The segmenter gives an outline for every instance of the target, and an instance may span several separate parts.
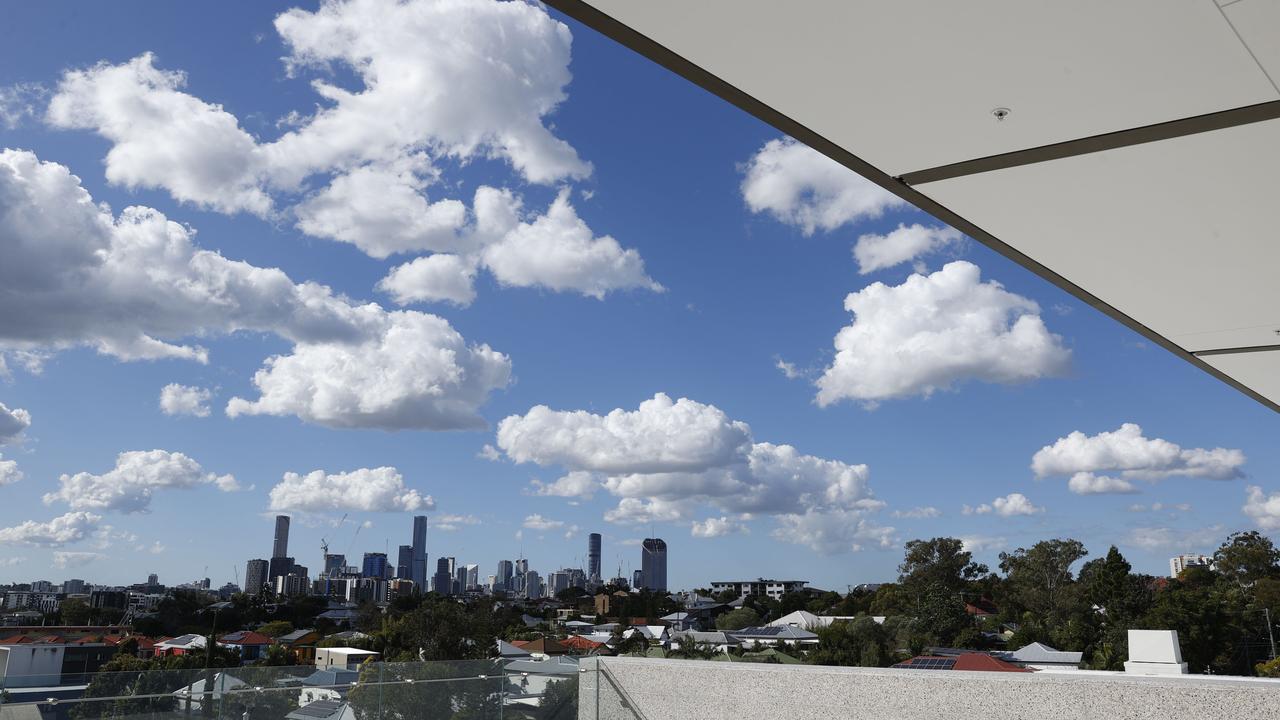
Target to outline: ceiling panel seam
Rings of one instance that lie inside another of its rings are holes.
[[[1267,79],[1275,90],[1280,94],[1280,86],[1270,74],[1249,45],[1244,39],[1226,13],[1223,6],[1219,5],[1217,8],[1220,14],[1237,39],[1245,49],[1263,74]]]

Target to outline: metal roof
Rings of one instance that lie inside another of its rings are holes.
[[[1166,349],[1264,404],[1280,412],[1280,253],[1271,212],[1280,178],[1280,6],[1275,0],[1206,0],[1202,2],[1009,0],[857,2],[809,0],[783,5],[765,0],[546,0],[550,4],[774,126],[1038,274]]]

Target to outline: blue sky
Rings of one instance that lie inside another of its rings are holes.
[[[965,536],[981,559],[1046,537],[1078,537],[1095,555],[1116,542],[1140,571],[1162,573],[1172,553],[1212,550],[1231,530],[1280,528],[1276,415],[975,242],[962,238],[703,91],[551,11],[523,4],[414,2],[397,9],[372,1],[325,6],[259,3],[182,8],[162,3],[18,5],[5,9],[0,54],[0,244],[0,344],[8,374],[0,383],[0,457],[11,464],[0,498],[0,581],[82,577],[96,582],[185,581],[208,575],[218,585],[270,550],[271,514],[294,514],[291,554],[315,569],[321,536],[352,556],[408,543],[413,513],[432,516],[427,553],[480,564],[482,577],[521,551],[540,572],[581,561],[588,531],[604,533],[604,567],[633,569],[650,526],[669,543],[671,585],[690,588],[727,576],[789,576],[832,588],[893,578],[907,538]],[[419,42],[398,45],[395,31],[425,26]],[[161,410],[161,389],[171,383],[189,388]],[[176,225],[150,214],[121,217],[127,206],[151,207]],[[244,265],[189,257],[203,249]],[[137,238],[170,238],[166,253]],[[395,268],[434,259],[388,282]]]

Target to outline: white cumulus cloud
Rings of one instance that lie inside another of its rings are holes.
[[[522,416],[511,416],[498,423],[497,446],[517,463],[532,462],[542,465],[562,465],[573,469],[611,473],[650,473],[698,471],[727,464],[744,456],[750,439],[750,428],[744,423],[731,421],[721,409],[685,398],[675,401],[660,392],[633,411],[617,409],[603,416],[583,411],[556,411],[544,405],[535,406]]]
[[[910,225],[900,224],[896,229],[886,234],[865,234],[859,237],[853,249],[853,254],[859,266],[859,272],[864,275],[914,260],[918,257],[938,251],[948,245],[959,243],[964,237],[959,231],[945,226],[925,226],[917,223]]]
[[[538,531],[556,530],[565,527],[565,522],[544,517],[540,514],[531,514],[526,517],[522,524],[522,528]]]
[[[820,510],[812,509],[804,513],[792,513],[779,516],[779,526],[771,533],[774,538],[785,542],[807,546],[819,553],[830,554],[860,551],[867,548],[887,549],[896,546],[895,528],[878,525],[859,512],[851,510]]]
[[[207,103],[180,90],[187,83],[184,73],[156,68],[153,54],[146,53],[120,65],[99,64],[89,69],[67,71],[48,106],[46,120],[57,128],[93,130],[113,144],[105,159],[107,180],[129,188],[164,188],[177,200],[224,212],[246,211],[261,215],[271,212],[272,201],[260,186],[264,160],[255,139],[240,127],[237,119],[218,105]]]
[[[877,282],[847,296],[844,307],[856,317],[835,336],[836,358],[817,382],[817,402],[823,407],[847,398],[872,406],[886,399],[930,395],[969,380],[1010,384],[1063,374],[1070,365],[1070,354],[1060,337],[1049,332],[1039,316],[1036,302],[1007,291],[996,281],[982,282],[978,266],[958,260],[929,275],[914,274],[898,287]]]
[[[1252,519],[1259,528],[1269,531],[1280,530],[1280,492],[1265,494],[1260,487],[1251,485],[1246,488],[1246,501],[1242,509],[1245,515]]]
[[[749,532],[747,525],[725,516],[719,517],[709,517],[704,520],[692,522],[691,533],[693,537],[704,538],[710,538],[721,537],[734,534],[741,534]]]
[[[199,417],[207,417],[211,414],[208,403],[213,394],[208,389],[171,383],[163,387],[160,394],[159,404],[162,411],[167,415],[189,415]]]
[[[0,544],[40,547],[59,547],[84,540],[92,532],[97,529],[102,517],[95,514],[81,511],[70,512],[46,522],[39,522],[28,520],[16,526],[0,528]]]
[[[59,501],[67,503],[73,510],[108,510],[125,513],[148,513],[154,491],[166,489],[188,489],[211,485],[226,493],[240,489],[234,477],[228,474],[220,475],[206,471],[197,461],[182,453],[156,449],[149,451],[129,451],[118,454],[114,469],[100,475],[84,472],[60,475],[58,491],[43,495],[44,503],[49,504]]]
[[[107,556],[101,553],[82,551],[54,551],[52,554],[52,567],[59,569],[67,569],[83,567],[97,561],[107,559]]]
[[[938,508],[931,506],[918,506],[905,511],[901,510],[896,510],[891,513],[891,517],[906,519],[927,519],[939,517],[942,513]]]
[[[390,295],[396,304],[403,305],[420,302],[448,302],[461,307],[469,306],[476,297],[474,282],[477,269],[475,261],[459,255],[446,253],[439,253],[428,256],[420,257],[392,269],[377,285],[378,289]]]
[[[535,480],[531,481],[533,495],[545,496],[590,499],[601,487],[601,482],[598,476],[594,473],[583,471],[572,471],[550,483]]]
[[[23,433],[31,425],[31,415],[27,410],[20,408],[9,409],[4,403],[0,403],[0,445],[10,444],[19,441]]]
[[[462,526],[480,525],[480,519],[472,515],[446,514],[435,516],[433,520],[432,528],[439,531],[452,532],[457,531]]]
[[[1216,546],[1226,536],[1222,525],[1188,529],[1165,527],[1135,527],[1130,530],[1125,539],[1127,543],[1148,551],[1165,550],[1189,551]]]
[[[1125,422],[1116,431],[1105,431],[1092,436],[1075,431],[1036,452],[1032,459],[1031,468],[1037,477],[1069,476],[1068,488],[1076,494],[1134,493],[1139,491],[1132,481],[1139,480],[1154,482],[1173,476],[1179,476],[1217,480],[1230,480],[1244,476],[1241,468],[1247,459],[1239,449],[1213,448],[1184,448],[1168,440],[1145,437],[1140,425]]]
[[[1006,538],[993,536],[970,535],[960,537],[963,549],[968,552],[973,553],[979,553],[992,550],[1002,549],[1007,543]]]
[[[625,289],[663,290],[662,286],[647,276],[640,254],[633,249],[623,249],[615,239],[609,236],[596,237],[569,202],[569,193],[563,190],[547,211],[530,222],[520,222],[502,235],[501,239],[486,246],[482,254],[484,264],[502,285],[520,287],[543,287],[556,291],[573,291],[599,299],[611,291]]]
[[[148,208],[128,208],[117,218],[95,203],[63,165],[41,162],[28,151],[1,151],[0,156],[0,309],[0,352],[50,351],[86,345],[125,360],[173,357],[205,362],[208,352],[184,339],[247,330],[272,332],[296,344],[291,353],[271,359],[254,380],[264,394],[258,401],[232,400],[233,413],[292,414],[329,426],[449,429],[482,425],[476,410],[491,390],[506,386],[510,360],[484,345],[469,345],[444,319],[415,311],[388,312],[374,303],[358,305],[315,283],[294,284],[282,271],[232,261],[193,246],[191,230]]]
[[[498,427],[496,447],[514,462],[563,467],[569,472],[553,484],[534,483],[534,494],[584,498],[601,486],[620,501],[604,514],[607,522],[635,525],[689,521],[703,507],[743,524],[749,517],[770,516],[780,525],[776,537],[823,549],[873,546],[893,533],[865,519],[885,505],[873,497],[868,483],[869,467],[804,454],[791,446],[755,441],[748,424],[730,419],[721,409],[686,398],[675,400],[660,392],[633,410],[616,409],[603,415],[584,411],[558,411],[542,405],[503,420]],[[853,533],[834,541],[825,539],[841,521],[862,520]]]
[[[430,203],[423,191],[428,184],[421,174],[429,170],[424,164],[425,158],[419,157],[398,166],[369,165],[353,169],[337,177],[324,189],[307,199],[295,209],[298,228],[309,235],[353,244],[369,256],[381,259],[393,254],[426,251],[448,251],[458,248],[458,231],[466,224],[466,206],[454,198]]]
[[[10,460],[5,460],[0,455],[0,486],[12,484],[21,481],[24,476],[23,472],[19,469],[16,461]]]
[[[790,138],[770,140],[747,162],[741,188],[742,196],[749,209],[756,213],[767,212],[782,222],[800,228],[805,235],[811,235],[817,230],[830,231],[861,219],[878,217],[887,209],[904,206],[905,201],[814,150]]]
[[[306,474],[287,472],[269,494],[271,512],[301,512],[318,513],[346,511],[355,512],[407,512],[432,510],[436,506],[431,496],[423,496],[415,489],[406,487],[401,473],[394,467],[383,466],[375,468],[362,468],[342,473],[329,473],[322,470],[316,470]]]
[[[1125,478],[1094,474],[1089,472],[1079,472],[1072,474],[1068,482],[1068,489],[1073,493],[1082,495],[1097,494],[1131,494],[1139,492],[1138,488]]]
[[[362,342],[299,342],[290,354],[271,357],[252,379],[261,396],[255,400],[234,397],[227,403],[226,414],[233,418],[243,415],[294,415],[309,422],[337,428],[429,429],[438,430],[485,427],[478,410],[492,391],[506,387],[510,378],[510,358],[486,345],[471,345],[441,317],[416,312],[402,311],[378,314],[380,329]]]

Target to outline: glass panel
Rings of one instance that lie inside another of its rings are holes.
[[[641,719],[611,678],[596,684],[596,660],[587,657],[580,664],[569,660],[529,661],[488,660],[402,663],[366,663],[353,669],[335,668],[320,670],[311,666],[218,668],[97,673],[84,676],[8,676],[0,694],[0,720],[448,720],[573,720],[577,718]]]

